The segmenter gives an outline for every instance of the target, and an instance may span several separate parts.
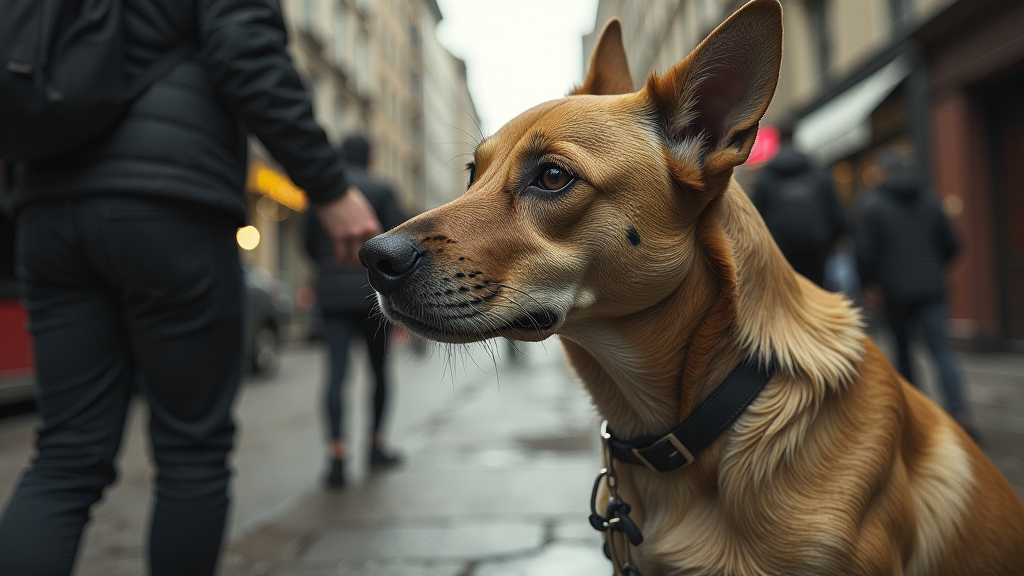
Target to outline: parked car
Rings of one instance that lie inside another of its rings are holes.
[[[33,399],[35,376],[31,337],[27,330],[28,315],[17,299],[12,297],[13,290],[5,291],[3,286],[0,286],[0,357],[0,405],[23,402]]]
[[[17,283],[14,276],[14,224],[0,204],[0,405],[24,402],[32,399],[34,391],[35,379],[32,339],[27,329],[28,315],[18,300]],[[0,161],[0,201],[3,197],[2,191],[4,178]]]
[[[292,304],[286,286],[261,268],[246,269],[245,278],[248,295],[248,307],[246,351],[246,365],[252,372],[260,374],[271,374],[279,365],[281,334],[290,321]],[[18,300],[14,282],[0,280],[0,343],[0,401],[0,405],[14,404],[31,400],[35,390],[35,373],[31,334],[27,331],[28,315]]]
[[[248,298],[247,336],[246,347],[246,364],[254,374],[271,374],[278,368],[280,356],[280,348],[283,331],[290,321],[292,312],[292,301],[286,285],[261,267],[246,267],[245,276]]]

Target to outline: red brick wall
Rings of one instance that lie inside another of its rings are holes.
[[[984,114],[964,89],[951,89],[932,96],[930,105],[933,184],[940,199],[956,194],[962,201],[963,211],[951,221],[962,243],[961,250],[950,267],[948,275],[951,335],[976,347],[989,348],[997,341],[999,327],[996,281],[993,215]]]

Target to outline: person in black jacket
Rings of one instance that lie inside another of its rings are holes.
[[[381,433],[388,392],[385,358],[387,353],[387,329],[382,317],[371,317],[375,302],[375,293],[369,285],[365,268],[338,264],[334,260],[330,243],[317,218],[307,217],[305,230],[306,248],[317,264],[318,272],[316,287],[319,308],[323,316],[325,334],[329,349],[329,368],[325,391],[325,401],[330,442],[330,465],[326,483],[333,488],[345,485],[345,460],[348,448],[344,438],[342,387],[347,367],[350,339],[358,331],[365,340],[375,377],[374,402],[370,458],[371,470],[397,465],[399,458],[383,449]],[[365,194],[386,230],[401,224],[404,219],[391,186],[373,177],[368,171],[371,153],[369,141],[363,135],[353,135],[344,140],[342,148],[349,165],[348,178]]]
[[[149,404],[149,431],[157,473],[148,549],[151,575],[209,575],[215,572],[228,511],[229,455],[233,440],[231,406],[240,380],[245,299],[235,231],[247,218],[243,193],[248,132],[256,135],[311,198],[340,260],[355,262],[359,246],[381,228],[367,200],[346,180],[344,165],[314,120],[310,101],[286,51],[285,30],[279,0],[124,0],[123,23],[128,74],[137,74],[177,45],[191,44],[191,55],[134,100],[122,121],[100,140],[65,156],[20,165],[11,199],[18,221],[17,272],[35,343],[39,410],[38,453],[6,505],[0,524],[0,572],[9,576],[70,574],[90,509],[117,475],[114,465],[131,396],[137,389]]]
[[[947,314],[943,268],[957,251],[958,241],[938,202],[923,186],[912,164],[895,150],[885,149],[879,152],[877,164],[886,176],[877,191],[863,203],[856,236],[858,267],[867,296],[880,290],[888,321],[897,345],[897,368],[911,384],[915,381],[909,349],[908,329],[912,321],[917,321],[938,366],[947,409],[965,428],[970,430],[968,409],[962,388],[960,373],[946,335]]]
[[[820,286],[824,283],[825,265],[835,243],[846,229],[845,214],[830,178],[810,165],[805,157],[791,146],[792,131],[784,126],[781,130],[782,147],[778,154],[758,175],[751,198],[781,251],[796,271]]]

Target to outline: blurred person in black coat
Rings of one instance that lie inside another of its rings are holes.
[[[958,250],[959,242],[938,202],[922,183],[918,172],[908,159],[893,149],[884,149],[878,153],[877,165],[884,175],[879,188],[863,202],[856,235],[858,266],[867,300],[881,300],[896,342],[898,371],[910,382],[916,383],[909,348],[909,331],[912,323],[917,323],[938,366],[948,412],[971,432],[968,408],[962,387],[960,372],[946,334],[947,310],[945,301],[946,291],[943,268]]]
[[[821,287],[824,282],[826,262],[836,242],[846,229],[846,218],[831,179],[823,172],[812,167],[805,156],[792,148],[792,128],[780,127],[782,146],[776,157],[758,173],[751,198],[781,251],[796,271]]]
[[[357,331],[366,342],[375,380],[370,460],[371,469],[377,470],[399,464],[399,458],[383,448],[381,432],[388,396],[388,383],[385,362],[387,350],[387,326],[382,316],[370,317],[376,304],[375,291],[369,286],[366,270],[361,266],[335,263],[331,245],[317,218],[311,216],[306,219],[305,238],[307,250],[317,263],[318,273],[316,287],[319,308],[323,316],[325,336],[329,347],[329,368],[325,391],[325,402],[330,442],[330,464],[326,483],[333,488],[345,485],[345,459],[349,450],[345,440],[344,411],[342,388],[348,363],[350,339]],[[379,217],[385,231],[405,221],[391,186],[368,173],[371,151],[369,142],[363,135],[353,135],[344,140],[341,147],[349,165],[348,177],[364,194]]]
[[[341,259],[355,259],[358,247],[380,229],[369,203],[347,180],[343,163],[315,121],[309,97],[286,51],[287,37],[279,0],[123,0],[121,24],[126,76],[138,77],[178,46],[192,46],[187,55],[131,102],[121,120],[104,135],[77,151],[18,165],[8,202],[17,219],[17,274],[33,337],[38,390],[37,454],[9,499],[0,522],[0,572],[6,576],[70,574],[90,510],[117,476],[115,463],[132,394],[138,392],[148,404],[148,431],[156,474],[148,546],[150,575],[207,576],[215,573],[229,509],[230,455],[235,429],[231,408],[241,378],[245,295],[235,231],[246,222],[245,182],[248,133],[256,135],[297,184],[306,190]]]

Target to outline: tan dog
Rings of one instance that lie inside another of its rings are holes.
[[[599,40],[585,84],[570,96],[529,109],[479,145],[472,164],[469,190],[459,199],[416,218],[367,244],[361,252],[385,315],[424,336],[446,342],[472,342],[499,335],[519,340],[540,340],[558,333],[569,359],[601,413],[621,436],[661,435],[687,417],[745,355],[775,362],[775,376],[740,418],[689,465],[671,474],[619,463],[620,487],[647,539],[632,552],[644,576],[696,574],[747,575],[807,574],[1024,575],[1024,505],[1003,476],[949,416],[899,376],[864,332],[857,313],[841,295],[826,292],[793,272],[731,173],[747,156],[776,86],[782,54],[782,12],[777,0],[754,0],[728,19],[684,60],[634,93],[617,20],[609,23]]]

